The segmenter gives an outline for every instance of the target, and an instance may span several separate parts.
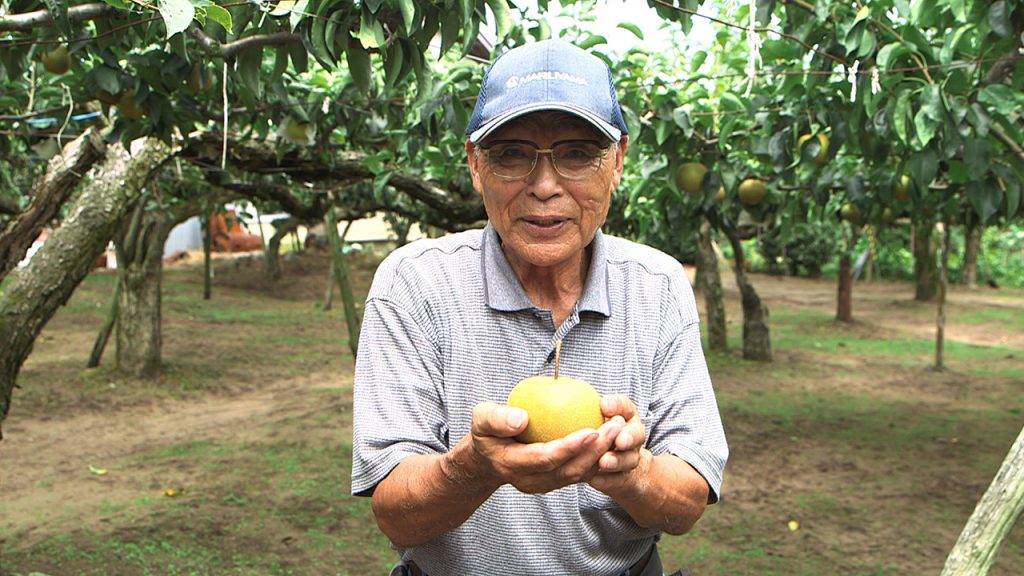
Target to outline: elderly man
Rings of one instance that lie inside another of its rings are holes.
[[[629,140],[609,70],[601,60],[570,44],[553,40],[521,46],[498,57],[487,72],[467,132],[466,150],[472,179],[489,216],[487,228],[409,244],[391,254],[378,268],[367,301],[356,370],[352,492],[369,497],[379,526],[402,556],[395,574],[464,575],[662,575],[656,544],[661,533],[685,534],[719,495],[728,449],[702,351],[693,293],[680,264],[660,251],[601,233],[612,195],[620,181]],[[523,444],[514,439],[528,424],[527,412],[503,404],[513,386],[524,377],[552,373],[555,344],[561,340],[561,373],[589,381],[601,395],[605,424],[544,443]]]

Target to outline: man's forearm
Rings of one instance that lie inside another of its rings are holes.
[[[707,505],[709,488],[706,480],[687,463],[678,457],[668,454],[656,456],[643,449],[641,466],[635,471],[635,480],[624,483],[621,489],[609,491],[609,495],[616,500],[639,525],[660,530],[669,534],[680,535],[690,530],[703,513]]]
[[[376,487],[372,499],[373,511],[382,532],[398,547],[410,547],[423,544],[461,525],[482,505],[501,484],[484,476],[471,454],[472,447],[463,442],[450,452],[442,455],[417,455],[405,459]]]

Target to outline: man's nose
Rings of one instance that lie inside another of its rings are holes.
[[[550,152],[538,154],[537,163],[531,175],[530,190],[533,195],[542,200],[556,196],[562,193],[561,178],[554,166],[553,159]]]

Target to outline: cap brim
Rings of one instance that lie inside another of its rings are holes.
[[[586,120],[599,130],[613,142],[618,142],[621,138],[622,134],[620,130],[588,111],[562,103],[536,103],[508,111],[490,120],[469,135],[469,141],[474,144],[478,143],[504,124],[514,119],[527,114],[542,111],[557,110],[570,113]]]

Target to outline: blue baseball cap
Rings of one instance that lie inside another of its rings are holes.
[[[576,46],[561,40],[547,40],[515,48],[497,57],[485,74],[475,108],[465,132],[470,142],[477,143],[510,120],[534,112],[546,110],[561,110],[585,119],[613,141],[628,133],[615,92],[610,70],[604,61]]]

